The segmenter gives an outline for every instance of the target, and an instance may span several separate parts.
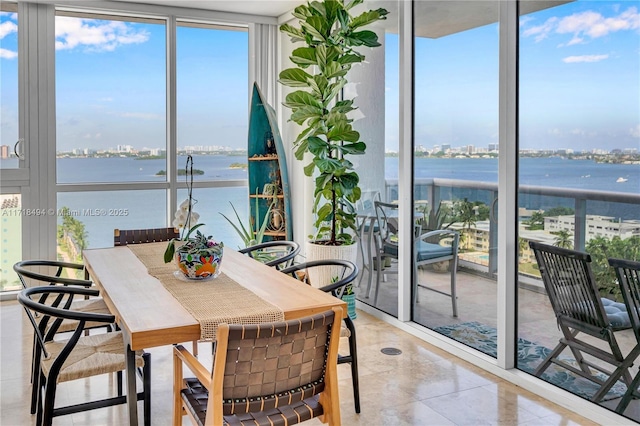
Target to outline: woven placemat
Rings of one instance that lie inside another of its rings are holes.
[[[163,258],[167,243],[151,243],[127,246],[145,266],[149,274],[158,279],[163,285],[193,316],[200,323],[201,331],[201,340],[215,340],[217,327],[220,323],[239,324],[254,324],[267,322],[284,321],[284,312],[231,279],[222,272],[218,277],[214,279],[201,281],[178,278],[173,273],[178,269],[173,262],[165,264]],[[224,268],[224,258],[221,266]]]

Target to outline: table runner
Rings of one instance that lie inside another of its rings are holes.
[[[174,262],[165,264],[163,258],[167,243],[160,243],[138,244],[127,246],[145,266],[149,274],[158,279],[163,285],[193,316],[200,323],[201,333],[201,340],[215,340],[217,326],[222,323],[232,323],[251,324],[279,321],[284,321],[284,312],[278,308],[236,282],[224,274],[224,257],[222,264],[222,273],[215,279],[202,281],[177,278],[174,274],[177,268]]]

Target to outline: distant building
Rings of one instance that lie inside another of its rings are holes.
[[[617,221],[612,217],[593,215],[586,215],[586,242],[596,237],[603,237],[609,239],[617,236],[623,239],[629,238],[633,236],[640,236],[640,220],[631,220]],[[567,231],[573,234],[575,217],[572,215],[562,215],[564,216],[545,217],[544,230],[548,232]]]
[[[0,251],[2,252],[0,264],[0,290],[4,291],[21,289],[22,287],[18,277],[13,270],[13,265],[22,259],[22,218],[20,214],[21,203],[18,195],[11,194],[0,196]]]
[[[9,146],[7,145],[1,145],[0,148],[0,158],[5,159],[7,159],[9,156]]]
[[[497,143],[492,143],[488,144],[488,151],[491,152],[498,152],[499,150],[499,144]]]

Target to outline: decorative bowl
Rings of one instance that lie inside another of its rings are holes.
[[[179,269],[186,278],[196,280],[200,280],[208,278],[216,278],[221,273],[222,249],[216,251],[208,250],[204,250],[199,252],[195,252],[187,250],[182,250],[182,247],[176,250],[175,259],[177,265]]]

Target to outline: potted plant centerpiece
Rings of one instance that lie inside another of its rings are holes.
[[[224,245],[213,240],[213,236],[206,236],[197,229],[205,224],[201,223],[196,224],[200,215],[193,210],[193,206],[197,201],[192,197],[193,179],[193,157],[188,155],[185,172],[188,197],[179,207],[174,216],[173,226],[181,231],[180,240],[171,239],[164,254],[164,262],[168,263],[175,259],[176,264],[181,272],[186,278],[198,280],[217,277],[220,273]]]
[[[386,19],[387,10],[381,9],[365,11],[356,16],[350,14],[353,8],[364,0],[325,0],[309,2],[294,9],[293,14],[298,20],[298,26],[284,24],[280,26],[280,31],[290,36],[293,43],[303,43],[302,47],[295,48],[290,57],[295,66],[284,70],[279,74],[279,83],[296,89],[286,96],[284,106],[291,109],[291,120],[304,128],[294,142],[295,158],[303,161],[306,153],[311,153],[311,160],[303,169],[308,177],[315,176],[314,202],[313,206],[315,234],[307,244],[306,251],[307,259],[341,258],[355,261],[357,250],[354,237],[356,230],[356,213],[354,204],[360,197],[359,178],[348,156],[365,154],[366,144],[360,140],[360,133],[353,129],[349,113],[355,110],[354,99],[343,99],[343,89],[347,83],[347,75],[353,64],[361,63],[366,57],[354,48],[380,46],[376,32],[362,29],[377,21]]]

